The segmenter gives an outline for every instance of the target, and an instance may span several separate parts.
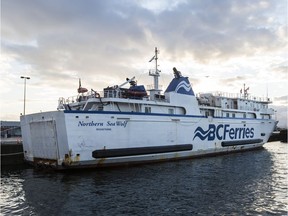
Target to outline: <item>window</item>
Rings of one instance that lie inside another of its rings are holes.
[[[246,118],[246,113],[243,113],[243,118]]]
[[[174,114],[174,109],[170,108],[168,110],[168,114]]]
[[[229,117],[229,113],[226,113],[226,117]]]
[[[235,113],[232,113],[232,117],[235,118]]]
[[[151,113],[151,107],[145,107],[145,113]]]

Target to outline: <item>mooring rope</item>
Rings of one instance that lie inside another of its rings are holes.
[[[1,157],[4,156],[9,156],[22,154],[25,152],[18,152],[16,153],[2,154],[1,153]]]

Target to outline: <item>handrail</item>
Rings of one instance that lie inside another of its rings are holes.
[[[216,91],[218,92],[203,93],[199,93],[198,92],[197,97],[201,97],[203,95],[207,95],[211,94],[216,97],[231,98],[243,100],[248,100],[260,102],[265,102],[272,103],[272,101],[267,97],[259,97],[253,96],[249,94],[247,95],[239,93],[231,93]]]

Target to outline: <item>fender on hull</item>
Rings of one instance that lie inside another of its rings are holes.
[[[38,168],[57,170],[61,170],[82,169],[95,169],[113,167],[129,166],[154,163],[155,163],[184,160],[215,156],[248,151],[263,149],[263,144],[258,143],[258,144],[231,146],[215,150],[215,149],[200,151],[190,151],[174,152],[157,154],[133,156],[114,157],[100,158],[90,161],[80,161],[68,163],[57,164],[57,162],[51,163],[49,165],[48,161],[43,160],[25,161],[28,163]]]

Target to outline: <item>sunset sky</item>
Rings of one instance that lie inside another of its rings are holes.
[[[219,91],[238,93],[245,83],[251,95],[271,98],[273,102],[272,108],[276,109],[280,127],[287,126],[287,98],[288,92],[287,65],[288,61],[287,46],[287,0],[281,0],[173,0],[83,0],[1,0],[1,48],[0,71],[1,101],[0,120],[19,120],[20,113],[23,113],[24,80],[20,76],[32,77],[27,82],[26,114],[42,111],[56,110],[59,97],[67,97],[77,95],[78,79],[81,78],[83,87],[101,90],[105,87],[122,84],[129,77],[135,76],[138,84],[151,85],[154,79],[148,76],[148,70],[155,65],[148,62],[154,54],[155,46],[159,49],[159,67],[161,71],[160,84],[165,89],[173,77],[172,67],[176,67],[185,76],[189,77],[195,93]]]

